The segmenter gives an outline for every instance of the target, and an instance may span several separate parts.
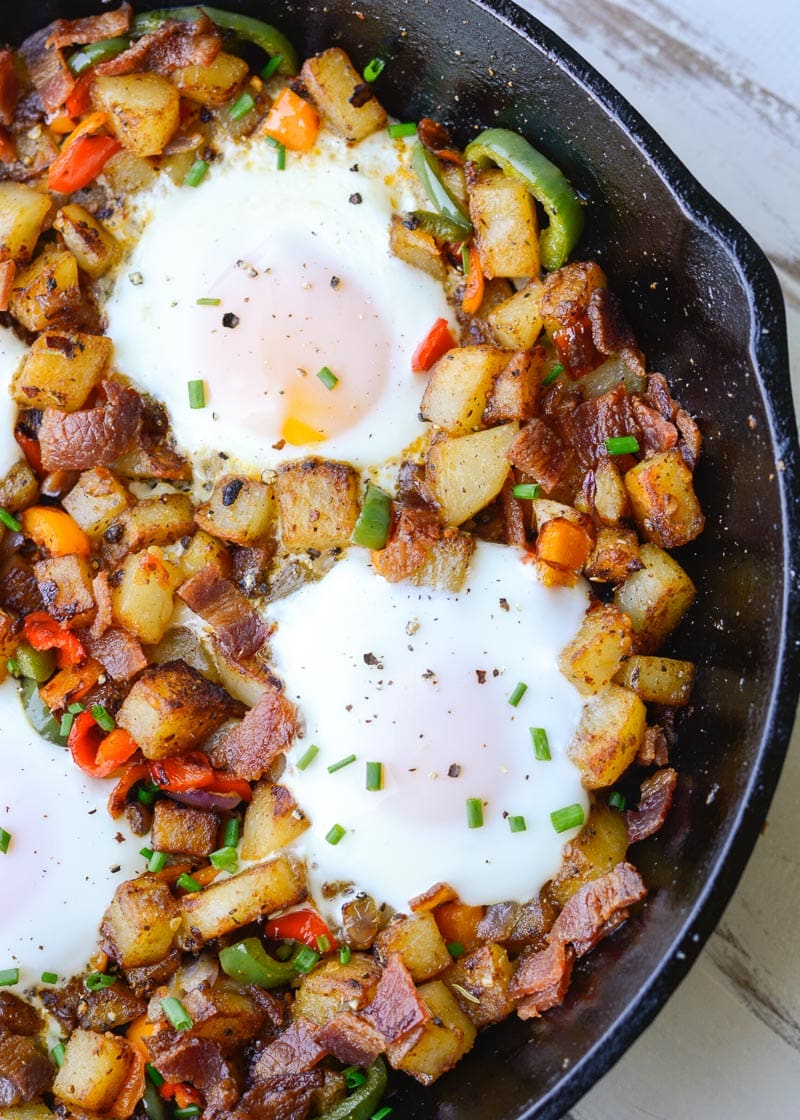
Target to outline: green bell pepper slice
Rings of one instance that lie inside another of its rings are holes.
[[[53,716],[41,698],[37,681],[30,677],[25,677],[19,687],[20,698],[26,718],[33,728],[41,737],[54,744],[64,748],[67,744],[67,738],[60,735],[60,723]]]
[[[550,224],[540,233],[540,243],[542,266],[549,271],[561,268],[582,234],[584,219],[583,209],[579,197],[561,170],[517,133],[507,129],[495,128],[480,133],[465,149],[465,158],[484,168],[493,163],[500,167],[505,174],[522,182],[547,213]]]
[[[318,1120],[368,1120],[376,1110],[385,1092],[387,1083],[387,1073],[385,1064],[381,1057],[365,1070],[367,1080],[341,1102],[322,1115]]]
[[[440,241],[455,243],[463,241],[465,236],[463,227],[456,224],[441,214],[425,210],[416,210],[409,212],[409,217],[413,219],[417,227],[430,234]]]
[[[412,150],[411,165],[426,191],[436,211],[458,229],[460,239],[465,239],[472,231],[472,225],[469,216],[459,201],[455,199],[443,180],[439,160],[418,141]]]
[[[22,676],[33,680],[38,683],[44,683],[54,674],[55,666],[55,650],[36,650],[25,641],[17,648],[16,659]]]
[[[71,54],[67,60],[68,67],[74,76],[78,76],[96,64],[106,61],[119,55],[130,46],[130,40],[128,36],[124,35],[95,42],[82,47]]]
[[[219,27],[232,32],[241,39],[252,43],[262,49],[271,57],[281,56],[278,72],[285,75],[292,75],[297,72],[298,64],[296,51],[286,36],[275,27],[253,17],[204,5],[150,11],[136,16],[132,24],[131,35],[135,38],[154,31],[167,20],[186,21],[197,20],[201,11]]]
[[[268,989],[287,984],[298,975],[293,960],[281,962],[268,955],[258,937],[250,937],[220,951],[219,956],[220,965],[227,975],[243,984],[253,984],[264,989]]]

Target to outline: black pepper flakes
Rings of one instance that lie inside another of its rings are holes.
[[[224,485],[222,492],[222,502],[223,506],[228,507],[234,504],[240,493],[244,484],[243,480],[239,479],[233,479]]]
[[[124,531],[122,525],[114,522],[103,534],[105,541],[110,544],[118,543],[121,539]]]
[[[369,84],[365,82],[361,82],[356,85],[349,99],[349,103],[355,108],[361,108],[372,99],[373,95]]]
[[[349,197],[349,202],[354,205],[360,205],[363,200],[362,196],[360,192],[353,192]]]
[[[476,674],[477,682],[480,684],[484,684],[486,681],[486,671],[481,669],[476,669]]]
[[[341,279],[337,276],[332,276],[330,280],[330,287],[333,289],[338,289],[341,283]]]
[[[459,764],[451,764],[448,770],[448,776],[452,778],[456,778],[460,776],[461,772],[461,768]]]
[[[232,329],[236,328],[239,325],[240,321],[239,317],[233,312],[228,312],[223,315],[222,321],[222,325],[227,328]]]
[[[504,598],[500,598],[499,602],[500,608],[506,612],[510,612],[510,607],[508,601]]]

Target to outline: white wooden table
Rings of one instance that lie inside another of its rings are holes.
[[[779,273],[786,301],[796,410],[800,402],[800,8],[794,0],[521,0],[521,4],[583,54],[650,122],[705,187],[752,233]],[[797,839],[797,806],[800,799],[800,724],[799,720],[765,833],[759,841],[736,894],[694,968],[651,1027],[619,1063],[569,1114],[569,1120],[747,1120],[762,1116],[800,1117],[800,846]]]

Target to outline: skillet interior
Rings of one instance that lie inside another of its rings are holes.
[[[791,728],[800,678],[800,623],[796,597],[800,564],[800,468],[789,384],[784,318],[778,283],[762,253],[740,227],[705,193],[630,106],[563,42],[510,3],[463,0],[363,0],[356,11],[347,0],[323,3],[219,0],[219,5],[271,19],[290,34],[303,55],[341,41],[361,67],[377,53],[392,58],[376,88],[387,108],[402,120],[429,114],[451,125],[463,143],[480,127],[497,124],[520,129],[559,164],[588,201],[587,232],[578,253],[599,260],[626,307],[651,368],[665,372],[685,406],[700,417],[706,443],[696,482],[709,525],[700,540],[681,551],[680,559],[698,584],[699,602],[674,640],[671,651],[700,663],[694,710],[682,723],[677,764],[682,774],[675,806],[663,833],[634,852],[652,891],[646,910],[600,947],[577,973],[566,1004],[536,1023],[508,1022],[483,1035],[471,1056],[429,1091],[403,1079],[390,1103],[407,1120],[510,1120],[522,1117],[555,1120],[609,1067],[651,1019],[692,963],[738,880],[772,797]],[[0,16],[0,39],[16,42],[51,19],[101,11],[103,3],[44,1],[5,7]]]

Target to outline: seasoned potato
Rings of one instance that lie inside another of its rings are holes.
[[[392,1066],[409,1074],[424,1085],[430,1085],[440,1076],[454,1066],[471,1048],[475,1040],[477,1032],[473,1023],[464,1013],[454,997],[442,981],[435,980],[421,986],[418,990],[421,997],[431,1013],[432,1018],[410,1036],[390,1046],[388,1050],[389,1061]]]
[[[635,655],[631,657],[621,666],[614,679],[618,683],[632,690],[646,703],[655,703],[672,707],[684,706],[689,702],[694,681],[695,668],[692,662],[656,656]]]
[[[532,519],[534,528],[538,533],[548,521],[558,518],[562,518],[579,525],[586,525],[586,518],[578,510],[571,506],[550,499],[538,498],[531,501]]]
[[[646,652],[654,651],[675,628],[694,600],[695,588],[687,574],[674,558],[655,545],[646,543],[640,547],[640,556],[643,566],[640,570],[633,572],[615,594],[615,604],[631,618],[639,650]]]
[[[183,854],[195,857],[206,857],[217,848],[216,842],[219,823],[219,817],[215,812],[181,805],[167,799],[159,799],[154,806],[151,842],[153,850],[175,854]]]
[[[410,582],[418,586],[430,587],[453,592],[461,591],[467,575],[475,546],[475,539],[470,535],[448,526],[428,551],[425,559],[410,577]]]
[[[611,682],[623,661],[631,652],[633,630],[629,618],[613,605],[597,603],[587,612],[575,637],[564,649],[558,659],[559,669],[583,695],[594,695]]]
[[[0,1120],[51,1120],[53,1114],[49,1108],[45,1105],[40,1103],[29,1103],[0,1108]]]
[[[651,455],[625,473],[624,480],[633,510],[633,514],[640,531],[647,540],[663,548],[674,548],[692,541],[702,532],[705,520],[695,493],[692,474],[677,448]]]
[[[142,499],[124,509],[104,534],[108,543],[105,553],[107,559],[112,560],[134,551],[138,552],[152,545],[165,545],[194,532],[194,508],[189,497],[182,493],[165,493],[155,497]]]
[[[452,963],[452,958],[440,933],[433,913],[429,911],[410,916],[400,915],[393,918],[387,927],[377,935],[375,946],[379,959],[386,963],[392,953],[398,953],[416,983],[430,979],[440,973]]]
[[[0,508],[15,513],[34,503],[39,495],[39,486],[36,477],[28,464],[26,460],[18,460],[9,470],[0,483]]]
[[[55,326],[81,303],[81,295],[79,285],[77,262],[72,253],[56,248],[48,248],[27,267],[17,274],[9,298],[9,311],[26,329],[37,332]]]
[[[19,264],[26,264],[31,258],[45,219],[50,209],[51,201],[47,194],[21,183],[3,180],[0,184],[0,262],[13,259]]]
[[[126,149],[136,155],[144,157],[157,155],[161,153],[177,130],[180,122],[180,95],[175,86],[167,79],[156,73],[147,72],[116,76],[103,76],[96,78],[92,85],[92,98],[95,108],[108,114],[108,124],[111,131]]]
[[[535,414],[540,380],[538,374],[539,356],[526,350],[519,350],[511,359],[495,379],[489,391],[482,419],[485,426],[511,421],[524,421],[529,419]]]
[[[487,278],[502,277],[538,277],[541,268],[540,261],[538,226],[533,198],[523,183],[496,169],[480,171],[469,192],[469,212],[473,225],[483,273]]]
[[[151,161],[124,149],[114,154],[105,165],[100,177],[100,181],[105,183],[111,191],[123,195],[143,189],[152,184],[157,176],[157,172]]]
[[[102,466],[98,466],[82,473],[77,482],[62,501],[64,507],[92,541],[98,541],[109,527],[114,519],[134,500],[125,487],[109,469]]]
[[[224,1051],[234,1050],[241,1045],[242,1040],[252,1038],[263,1022],[264,1013],[256,998],[238,983],[223,977],[210,987],[201,986],[187,993],[182,1002],[193,1023],[191,1030],[192,1036],[212,1040],[220,1045]]]
[[[215,108],[223,105],[234,97],[248,80],[249,68],[246,61],[225,52],[220,52],[210,65],[193,64],[174,70],[171,74],[171,79],[182,95],[192,101],[210,108]]]
[[[252,860],[262,859],[293,840],[309,827],[310,822],[298,805],[290,791],[283,786],[265,780],[258,783],[253,792],[253,798],[245,813],[241,852],[243,859]]]
[[[595,483],[594,506],[597,516],[603,525],[617,527],[621,525],[632,516],[631,504],[623,478],[616,463],[610,457],[601,460],[595,471]]]
[[[181,581],[180,571],[175,565],[161,557],[153,545],[152,549],[131,553],[123,560],[121,578],[112,585],[113,616],[116,623],[129,630],[145,644],[155,644],[161,640],[167,628],[173,609],[175,589]]]
[[[488,315],[487,320],[495,340],[501,346],[514,349],[527,350],[534,345],[542,331],[541,304],[544,287],[541,281],[534,279],[521,289],[493,308]]]
[[[112,343],[109,338],[82,333],[49,331],[42,334],[34,341],[24,362],[12,380],[11,391],[13,398],[23,407],[40,409],[51,407],[66,411],[75,411],[85,404],[87,398],[106,373],[112,355]]]
[[[575,736],[568,750],[569,757],[581,772],[583,784],[588,789],[604,788],[615,783],[633,761],[643,740],[646,726],[646,709],[639,697],[629,690],[615,684],[608,684],[585,704]]]
[[[47,610],[54,618],[69,628],[78,628],[89,625],[94,615],[96,607],[92,585],[93,571],[87,559],[73,554],[53,557],[38,562],[33,566],[41,595]]]
[[[202,530],[197,530],[188,542],[181,555],[179,561],[182,574],[186,580],[211,564],[215,565],[223,577],[230,577],[232,568],[231,557],[226,545],[215,537]]]
[[[221,683],[231,696],[249,707],[253,708],[267,687],[274,687],[274,676],[270,671],[269,667],[259,654],[251,658],[238,661],[232,657],[212,637],[212,647],[214,660]]]
[[[459,959],[452,964],[443,979],[462,1010],[478,1028],[503,1020],[513,1011],[514,1004],[509,995],[509,984],[514,972],[514,967],[505,948],[495,943],[490,943]]]
[[[511,356],[509,352],[485,345],[452,348],[433,366],[420,408],[422,418],[442,428],[450,435],[462,435],[480,428],[488,396],[496,378],[507,365]]]
[[[445,438],[432,443],[427,455],[425,481],[441,508],[444,519],[450,524],[459,525],[477,513],[501,491],[509,470],[506,454],[520,428],[516,421],[488,430],[455,438]]]
[[[628,844],[628,833],[624,817],[618,812],[599,802],[591,806],[588,820],[578,835],[565,846],[561,867],[547,888],[548,895],[559,907],[563,907],[570,898],[585,884],[606,874],[624,859]]]
[[[53,226],[60,232],[66,246],[76,258],[79,268],[95,279],[105,274],[120,260],[122,253],[121,247],[112,234],[83,207],[77,204],[69,204],[61,209],[56,216]]]
[[[151,875],[146,874],[119,884],[101,923],[101,945],[103,950],[125,970],[157,963],[165,957],[172,947],[179,922],[180,909],[167,886]]]
[[[360,484],[358,472],[348,464],[314,458],[286,464],[279,472],[276,488],[280,512],[282,540],[286,548],[291,550],[311,548],[322,549],[345,546],[349,543],[360,509]]]
[[[386,113],[343,50],[335,47],[305,61],[301,73],[301,79],[307,92],[330,127],[347,141],[356,143],[386,125]]]
[[[602,526],[597,532],[593,548],[585,567],[585,574],[589,579],[602,582],[621,583],[631,574],[642,567],[638,538],[634,530]]]
[[[302,1016],[321,1026],[345,1010],[357,1011],[364,1008],[373,998],[382,972],[372,956],[354,951],[345,965],[335,958],[325,960],[310,974],[303,977],[297,990],[293,1013],[295,1017]]]
[[[272,486],[246,476],[225,475],[217,480],[209,500],[198,507],[195,516],[197,524],[208,533],[242,546],[249,546],[264,540],[272,529],[275,517],[274,491]]]
[[[102,1034],[78,1029],[73,1032],[67,1042],[63,1061],[53,1084],[53,1095],[71,1107],[97,1112],[103,1112],[111,1107],[122,1089],[134,1059],[133,1049],[125,1039],[111,1033]]]
[[[406,224],[399,215],[395,214],[391,218],[389,243],[392,254],[414,267],[426,272],[440,282],[446,279],[447,269],[443,259],[440,247],[433,235],[419,227],[414,228],[413,223]]]

